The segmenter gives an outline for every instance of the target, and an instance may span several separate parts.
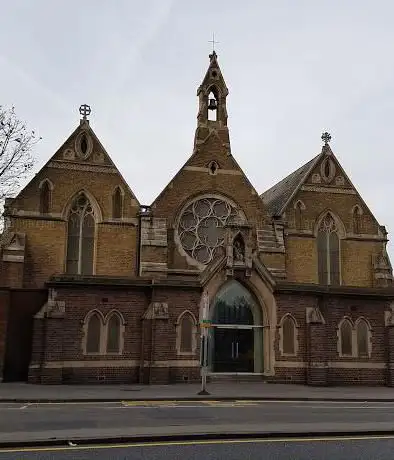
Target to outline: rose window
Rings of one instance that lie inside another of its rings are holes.
[[[187,254],[202,264],[207,264],[214,259],[221,247],[224,247],[225,231],[224,226],[234,218],[239,217],[239,212],[236,207],[221,199],[215,198],[202,198],[195,201],[188,206],[183,212],[180,218],[178,228],[178,232],[180,243]]]

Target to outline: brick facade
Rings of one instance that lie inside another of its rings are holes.
[[[344,171],[327,142],[319,155],[260,196],[244,174],[231,152],[226,105],[228,91],[214,52],[207,72],[198,90],[199,106],[193,154],[150,206],[142,206],[115,166],[86,119],[82,119],[79,126],[17,197],[5,201],[5,231],[1,237],[0,284],[0,374],[11,380],[25,372],[31,383],[161,383],[196,381],[200,375],[200,316],[204,302],[209,302],[211,315],[215,315],[216,302],[231,288],[248,298],[249,324],[243,324],[244,342],[238,340],[239,323],[232,328],[218,324],[215,330],[223,330],[223,343],[216,342],[210,329],[210,373],[214,374],[214,362],[225,358],[230,374],[246,374],[271,381],[314,385],[355,384],[394,385],[394,346],[392,268],[386,251],[387,231],[377,221]],[[318,269],[322,256],[318,249],[317,239],[323,220],[329,216],[338,239],[338,259],[339,285],[322,285]],[[5,358],[17,360],[17,345],[10,333],[23,323],[31,326],[30,336],[26,329],[22,363],[15,372],[3,370]],[[76,215],[75,202],[82,196],[94,226],[88,232],[82,223],[77,237],[72,238],[71,216]],[[241,301],[234,295],[230,303],[241,309]],[[50,208],[42,210],[43,189]],[[216,115],[216,121],[208,118],[209,106]]]

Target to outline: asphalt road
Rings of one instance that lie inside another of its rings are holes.
[[[46,450],[40,449],[34,450],[12,451],[0,452],[0,460],[107,460],[147,460],[182,460],[186,459],[191,460],[203,459],[208,460],[220,459],[233,460],[245,459],[302,460],[392,460],[394,448],[394,437],[388,438],[341,439],[337,438],[313,440],[287,439],[271,441],[267,440],[233,441],[216,441],[197,443],[186,443],[175,445],[169,445],[165,443],[148,445],[94,447],[74,448],[62,448],[55,450]]]
[[[319,425],[346,425],[350,427],[365,424],[376,429],[384,422],[394,430],[394,403],[304,402],[260,402],[256,401],[214,402],[161,402],[78,403],[14,404],[8,403],[0,404],[0,442],[5,440],[8,434],[15,437],[20,433],[21,437],[28,432],[42,433],[69,430],[98,430],[105,434],[105,430],[126,429],[129,434],[133,434],[133,428],[138,429],[147,428],[159,433],[160,428],[204,426],[231,426],[235,427],[258,426],[263,430],[268,425],[293,427],[297,429],[301,424],[309,424],[318,429]]]

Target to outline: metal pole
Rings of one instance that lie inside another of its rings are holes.
[[[208,329],[210,325],[208,307],[209,309],[209,300],[206,292],[203,297],[202,313],[201,318],[200,324],[201,332],[201,345],[200,343],[201,351],[201,389],[198,395],[207,395],[211,394],[206,390],[207,378],[208,354]]]

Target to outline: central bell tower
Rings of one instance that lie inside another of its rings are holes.
[[[205,140],[212,131],[216,131],[223,143],[230,148],[229,135],[227,124],[227,118],[226,99],[229,92],[223,77],[221,70],[219,66],[216,52],[214,50],[209,56],[210,61],[208,69],[204,78],[197,91],[197,95],[199,98],[199,109],[197,117],[197,126],[195,138],[195,148]]]

